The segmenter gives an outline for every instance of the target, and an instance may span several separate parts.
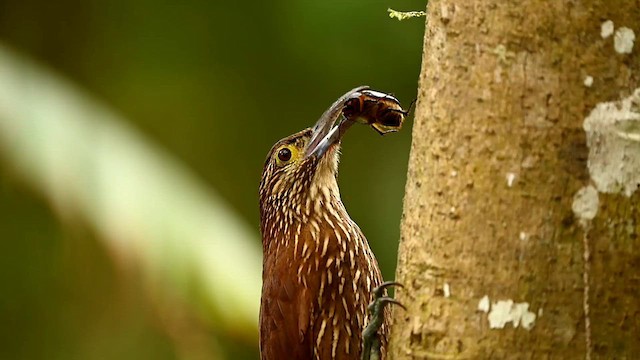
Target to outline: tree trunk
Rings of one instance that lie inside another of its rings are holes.
[[[640,1],[634,0],[549,1],[545,0],[484,0],[444,1],[432,0],[429,5],[423,60],[405,200],[397,279],[406,286],[396,294],[409,310],[395,310],[390,359],[633,359],[640,354],[640,207],[640,44],[633,44],[640,33]]]

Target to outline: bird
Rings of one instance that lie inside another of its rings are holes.
[[[259,323],[261,360],[291,359],[296,360],[350,360],[376,358],[385,359],[390,318],[390,312],[383,305],[397,302],[385,296],[385,288],[397,283],[384,283],[378,263],[362,231],[350,217],[341,199],[337,181],[340,143],[345,132],[354,122],[341,116],[345,102],[369,87],[358,87],[347,92],[328,108],[314,126],[286,137],[275,143],[268,153],[264,165],[259,188],[260,222],[263,250],[263,279]],[[368,353],[372,343],[375,349]],[[368,338],[363,339],[364,329]]]

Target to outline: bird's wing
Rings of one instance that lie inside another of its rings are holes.
[[[283,265],[288,267],[281,272],[277,270],[264,280],[263,287],[263,300],[261,305],[260,322],[260,337],[261,359],[266,360],[286,359],[305,360],[312,359],[312,349],[309,339],[309,326],[313,311],[309,291],[297,284],[297,280],[286,275],[291,273],[290,264]]]

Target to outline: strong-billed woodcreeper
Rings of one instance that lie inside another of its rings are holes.
[[[287,137],[277,142],[268,153],[260,184],[260,208],[263,249],[263,285],[260,312],[260,347],[262,360],[291,359],[299,360],[326,359],[352,360],[370,357],[367,349],[363,355],[363,331],[369,323],[367,308],[371,302],[382,298],[388,302],[395,302],[383,296],[384,285],[374,297],[374,290],[382,284],[382,276],[375,257],[358,225],[350,218],[341,200],[337,180],[340,141],[345,131],[354,121],[344,117],[345,102],[359,99],[367,94],[365,87],[359,87],[345,94],[325,112],[315,126]],[[377,346],[375,356],[385,357],[390,313],[384,307],[384,302],[378,302],[375,310],[373,305],[371,311],[377,318],[371,322],[374,326],[369,332]],[[343,120],[335,124],[341,115]]]

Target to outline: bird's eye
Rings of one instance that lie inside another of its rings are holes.
[[[275,153],[275,162],[277,166],[281,167],[298,161],[300,157],[299,148],[294,144],[287,144],[281,146]]]
[[[290,149],[285,147],[279,150],[277,155],[279,160],[284,163],[288,162],[292,157],[292,153]]]

